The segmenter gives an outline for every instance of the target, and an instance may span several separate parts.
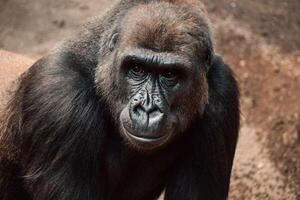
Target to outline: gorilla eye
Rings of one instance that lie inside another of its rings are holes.
[[[133,65],[135,66],[131,67],[129,71],[131,75],[133,75],[135,77],[141,77],[145,75],[145,71],[140,67],[137,65]]]
[[[172,87],[176,85],[178,81],[178,74],[175,72],[171,71],[167,71],[161,74],[162,79],[161,79],[163,84],[168,87]]]
[[[178,79],[176,78],[178,77],[177,74],[171,71],[168,71],[164,73],[163,72],[162,76],[167,79],[172,80]]]
[[[141,67],[137,66],[135,66],[131,69],[136,73],[144,73],[144,71],[145,70],[141,69]]]

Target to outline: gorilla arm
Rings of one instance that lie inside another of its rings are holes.
[[[89,199],[89,195],[100,198],[99,189],[94,186],[102,184],[98,182],[99,167],[95,161],[99,159],[101,148],[102,136],[98,131],[105,129],[99,119],[104,119],[100,101],[95,94],[93,79],[86,66],[94,66],[95,64],[85,60],[80,55],[76,55],[69,52],[59,52],[38,61],[21,78],[20,85],[8,107],[10,115],[5,118],[6,129],[5,138],[1,137],[1,148],[6,144],[14,145],[14,148],[9,147],[10,152],[1,152],[1,172],[7,175],[0,177],[0,199],[26,199],[26,195],[20,192],[21,188],[26,188],[34,199]],[[8,173],[14,173],[11,177],[22,177],[22,179],[4,178],[8,175],[2,168],[9,169],[6,164],[11,165],[11,160],[4,160],[9,158],[8,154],[12,154],[12,149],[17,149],[13,158],[16,162],[13,166],[14,170]],[[9,196],[16,194],[20,196]],[[17,169],[22,167],[22,171]],[[22,152],[21,156],[18,152]]]

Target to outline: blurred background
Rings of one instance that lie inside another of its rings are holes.
[[[300,200],[300,0],[204,0],[207,10],[212,22],[215,41],[215,51],[224,56],[225,61],[231,65],[240,84],[241,96],[242,125],[233,172],[229,200],[245,200]],[[0,49],[6,50],[24,55],[35,60],[44,55],[59,41],[68,36],[81,24],[90,17],[101,14],[115,2],[115,0],[54,0],[0,0]],[[21,69],[11,67],[9,76],[15,77]]]

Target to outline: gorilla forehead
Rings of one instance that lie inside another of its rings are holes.
[[[205,18],[201,9],[162,2],[156,3],[143,4],[132,8],[125,17],[123,21],[122,32],[122,40],[124,44],[131,46],[136,46],[141,47],[155,51],[166,52],[175,52],[193,55],[197,49],[209,46],[207,43],[210,39],[209,27],[206,18]]]

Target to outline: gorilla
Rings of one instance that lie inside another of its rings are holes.
[[[214,51],[208,19],[201,3],[195,0],[120,0],[105,15],[93,18],[71,37],[65,40],[47,55],[39,60],[18,79],[17,86],[10,98],[1,118],[0,151],[0,199],[5,200],[156,200],[165,189],[165,200],[223,200],[227,198],[231,171],[239,129],[239,97],[237,83],[231,70]]]

